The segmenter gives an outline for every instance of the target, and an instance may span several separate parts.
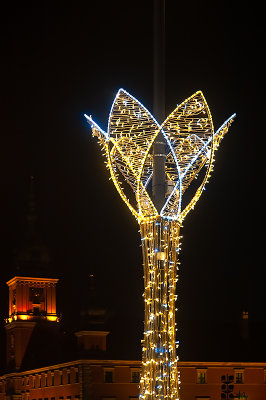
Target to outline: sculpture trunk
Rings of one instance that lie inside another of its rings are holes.
[[[150,222],[145,221],[140,224],[143,257],[144,275],[144,289],[145,311],[144,332],[142,366],[140,389],[140,398],[145,400],[164,399],[179,399],[177,360],[176,351],[176,337],[175,310],[177,271],[179,243],[179,226],[176,221],[171,221],[158,217],[157,219]]]

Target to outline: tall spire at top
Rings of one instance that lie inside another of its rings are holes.
[[[27,236],[32,237],[36,235],[37,231],[37,219],[36,206],[36,202],[35,183],[36,181],[34,176],[30,176],[30,189],[28,197],[28,208],[26,217],[27,223],[27,233],[26,231]]]
[[[154,81],[153,112],[160,124],[165,120],[165,0],[154,0],[154,76],[153,83]],[[165,169],[166,155],[166,141],[162,132],[160,131],[154,141],[153,146],[153,165],[152,188],[152,197],[156,210],[160,212],[165,202],[166,184],[166,173]]]
[[[15,251],[15,264],[16,274],[27,276],[42,276],[51,275],[50,266],[50,251],[43,241],[40,232],[38,224],[38,219],[36,199],[36,180],[34,176],[30,176],[30,185],[28,199],[27,203],[26,224],[24,236],[19,246]]]

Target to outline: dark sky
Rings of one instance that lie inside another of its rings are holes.
[[[104,2],[52,2],[46,1],[8,2],[1,10],[1,144],[0,148],[1,176],[1,310],[6,311],[6,281],[12,274],[12,249],[20,243],[24,228],[30,175],[35,175],[40,225],[44,239],[52,250],[54,266],[61,278],[59,309],[69,318],[85,292],[87,275],[92,272],[96,274],[99,290],[115,316],[121,320],[121,335],[129,331],[138,341],[142,334],[143,305],[142,294],[143,289],[140,244],[138,226],[114,188],[104,164],[99,147],[84,119],[83,113],[90,114],[106,130],[109,110],[117,90],[122,87],[136,97],[151,111],[153,90],[152,1],[137,0],[133,2],[122,1]],[[195,208],[184,222],[178,300],[179,314],[185,329],[189,321],[237,320],[243,308],[247,306],[253,321],[266,320],[264,241],[264,192],[265,170],[263,162],[265,145],[264,120],[264,63],[262,58],[265,38],[265,28],[259,3],[251,2],[239,7],[231,2],[168,1],[166,5],[166,108],[167,114],[186,98],[198,90],[202,90],[210,107],[216,129],[235,111],[237,117],[217,152],[215,169],[209,185]]]

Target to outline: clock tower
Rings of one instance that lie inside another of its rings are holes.
[[[56,311],[56,285],[59,280],[52,276],[49,250],[40,237],[37,227],[37,221],[34,185],[35,181],[33,177],[30,178],[30,190],[28,202],[28,210],[26,218],[27,222],[25,236],[20,247],[15,251],[15,272],[13,276],[7,283],[9,290],[9,309],[8,316],[5,327],[6,331],[6,353],[7,369],[11,371],[20,369],[36,328],[38,328],[38,333],[45,332],[44,337],[49,331],[54,331],[57,326],[59,321]],[[47,337],[43,340],[49,340]]]

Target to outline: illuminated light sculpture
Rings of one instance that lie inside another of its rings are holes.
[[[140,388],[140,399],[146,400],[161,399],[179,399],[179,380],[176,350],[177,346],[176,337],[175,308],[178,261],[178,254],[180,247],[180,227],[186,215],[195,206],[213,169],[214,153],[235,117],[235,113],[214,133],[212,119],[208,106],[202,92],[198,91],[178,106],[160,126],[146,108],[125,90],[120,89],[115,97],[109,117],[107,132],[103,131],[89,116],[85,115],[92,129],[93,135],[97,136],[107,159],[107,166],[114,184],[120,195],[138,221],[140,226],[143,257],[145,314],[142,365]],[[153,161],[152,146],[160,131],[166,141],[165,166],[165,203],[161,210],[156,210],[149,192],[149,186],[153,173]],[[191,184],[199,176],[201,180],[187,205],[183,202],[184,195]],[[121,182],[121,178],[127,183],[135,196],[136,205],[126,194]]]

